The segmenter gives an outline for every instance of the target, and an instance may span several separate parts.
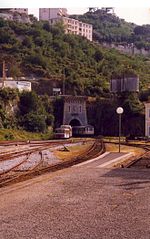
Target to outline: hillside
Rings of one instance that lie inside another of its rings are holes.
[[[138,49],[143,48],[150,50],[150,25],[147,25],[139,26],[133,23],[129,23],[125,21],[125,20],[118,17],[101,9],[99,9],[95,11],[88,12],[82,15],[75,15],[69,16],[75,18],[84,22],[90,23],[93,25],[94,35],[93,34],[94,40],[101,42],[124,44],[134,44]]]
[[[146,100],[150,97],[150,92],[148,88],[150,84],[150,63],[149,58],[145,58],[140,56],[136,57],[125,55],[113,49],[107,49],[98,44],[91,42],[80,36],[68,35],[64,34],[64,27],[60,24],[51,27],[48,22],[36,22],[31,25],[5,21],[0,19],[0,42],[1,64],[4,59],[8,70],[6,75],[12,77],[25,76],[32,79],[32,85],[38,94],[33,92],[20,94],[6,89],[0,90],[0,98],[1,102],[0,109],[0,128],[9,128],[24,129],[28,131],[41,132],[47,132],[49,128],[56,124],[60,120],[61,108],[61,104],[59,101],[53,102],[45,94],[51,95],[50,88],[57,86],[62,87],[64,81],[67,94],[95,96],[96,101],[89,108],[89,121],[95,128],[97,134],[108,135],[117,135],[117,129],[118,119],[116,115],[116,109],[118,105],[124,107],[123,123],[124,131],[124,135],[132,134],[137,135],[144,135],[144,125],[143,104],[140,102]],[[124,75],[139,75],[140,81],[140,94],[126,94],[119,95],[113,101],[109,90],[109,84],[111,77]],[[13,111],[17,107],[17,111]],[[134,121],[134,127],[132,127]]]
[[[120,76],[124,74],[133,75],[139,75],[140,79],[140,86],[142,90],[150,84],[150,72],[148,59],[141,57],[133,57],[122,54],[115,50],[106,49],[87,40],[79,36],[69,35],[64,34],[64,30],[62,25],[58,24],[52,27],[48,22],[37,22],[31,25],[5,21],[1,19],[0,22],[0,42],[1,62],[5,59],[8,69],[7,75],[12,77],[23,76],[34,77],[40,79],[46,78],[54,81],[59,81],[59,84],[65,77],[65,83],[67,91],[66,94],[97,95],[104,95],[109,92],[109,84],[110,78],[114,75],[118,75]]]

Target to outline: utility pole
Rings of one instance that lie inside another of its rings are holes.
[[[4,86],[4,82],[6,79],[6,66],[5,61],[3,61],[2,72],[2,89]]]
[[[119,116],[119,154],[121,151],[120,146],[122,145],[120,144],[121,142],[120,138],[121,136],[121,115],[123,112],[124,111],[122,107],[118,107],[116,110],[116,111]]]
[[[65,70],[63,70],[63,95],[65,95]]]

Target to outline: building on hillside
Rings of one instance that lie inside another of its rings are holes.
[[[135,76],[131,77],[127,77],[119,78],[115,78],[111,79],[110,84],[110,90],[112,93],[127,92],[138,92],[139,90],[139,77]]]
[[[77,35],[83,36],[89,40],[92,41],[92,36],[93,28],[91,24],[88,24],[81,21],[75,19],[69,18],[67,14],[67,10],[63,8],[40,8],[39,11],[39,20],[46,20],[50,22],[50,24],[54,24],[61,21],[63,22],[65,29],[65,33],[67,34],[69,33]]]
[[[16,12],[22,14],[24,13],[28,15],[28,8],[11,8],[10,11],[12,12]]]
[[[63,94],[61,92],[61,88],[53,88],[53,96],[57,96]]]
[[[28,15],[28,8],[6,8],[4,9],[0,8],[0,18],[3,18],[5,20],[17,21],[23,23],[31,23],[30,18]]]
[[[145,136],[150,137],[150,102],[146,102],[148,103],[145,103]]]
[[[16,12],[21,14],[24,13],[28,15],[28,8],[0,8],[0,12],[3,13],[9,12],[10,13],[11,12],[12,13]]]
[[[0,12],[0,18],[5,19],[3,20],[8,20],[13,21],[13,15],[7,12],[3,13],[5,12]]]
[[[31,82],[27,81],[23,81],[19,80],[20,81],[11,80],[7,79],[9,80],[5,80],[0,82],[0,88],[6,88],[17,89],[20,91],[18,92],[27,91],[31,91]]]
[[[39,20],[43,20],[50,21],[52,19],[60,18],[65,16],[66,17],[68,16],[67,11],[67,9],[65,8],[40,8],[39,11]]]

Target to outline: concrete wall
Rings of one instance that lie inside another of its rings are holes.
[[[102,43],[102,45],[108,48],[114,48],[120,51],[121,52],[126,53],[130,55],[139,55],[150,56],[150,50],[145,50],[144,48],[140,49],[139,49],[132,45],[118,45],[114,44]]]

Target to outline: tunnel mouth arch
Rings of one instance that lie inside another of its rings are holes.
[[[81,126],[81,124],[79,120],[77,119],[72,119],[69,124],[70,125],[73,127],[76,126]]]

